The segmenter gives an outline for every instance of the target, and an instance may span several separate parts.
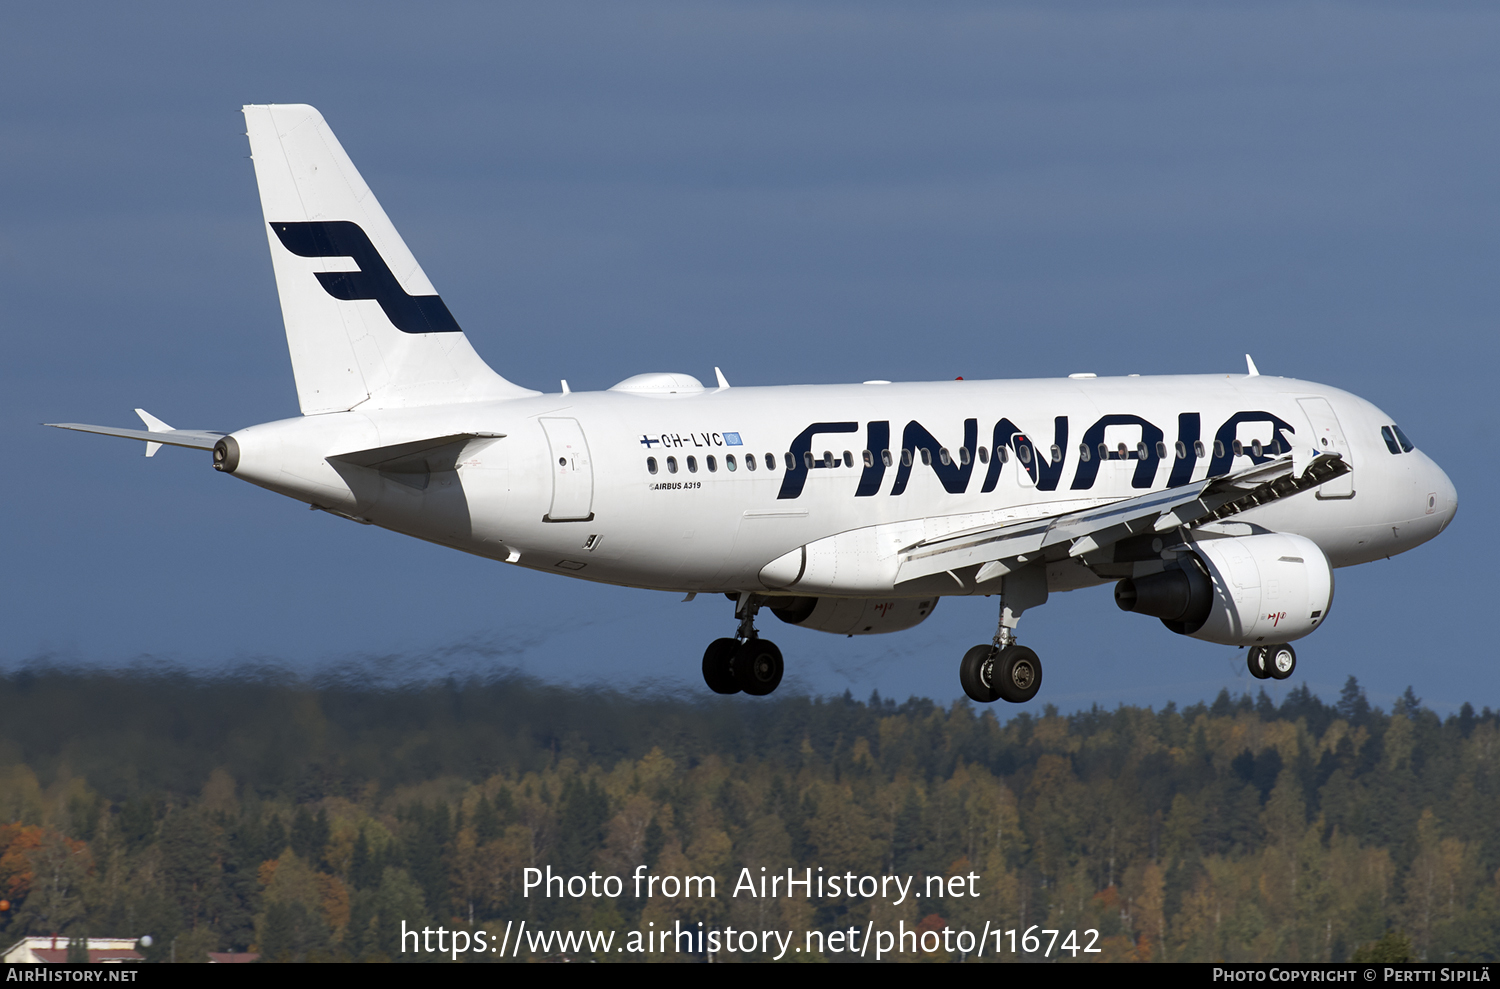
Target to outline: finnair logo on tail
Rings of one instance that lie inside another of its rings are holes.
[[[460,328],[439,296],[412,296],[407,294],[361,227],[351,221],[311,221],[307,222],[275,222],[270,225],[283,245],[295,255],[310,258],[350,257],[361,270],[349,272],[316,272],[316,277],[330,295],[342,301],[371,300],[378,302],[387,317],[398,330],[408,333],[461,332]]]

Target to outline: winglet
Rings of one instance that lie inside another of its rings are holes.
[[[721,389],[726,389],[730,387],[730,385],[720,368],[715,365],[714,370],[718,386]]]
[[[155,432],[171,432],[175,429],[142,409],[138,408],[134,410],[146,426],[148,431]],[[147,442],[145,456],[149,458],[154,456],[163,444],[156,442]]]
[[[1247,376],[1252,377],[1261,375],[1249,353],[1245,355],[1247,366]]]

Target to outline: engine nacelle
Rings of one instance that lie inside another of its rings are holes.
[[[790,624],[834,634],[853,635],[876,634],[900,631],[918,625],[930,615],[938,602],[938,598],[887,598],[779,597],[771,599],[770,609],[777,618]]]
[[[1164,572],[1119,581],[1114,592],[1120,609],[1158,617],[1172,631],[1215,643],[1244,646],[1265,642],[1287,642],[1306,636],[1327,618],[1333,595],[1332,567],[1318,546],[1306,537],[1281,532],[1245,536],[1194,540],[1187,551]]]

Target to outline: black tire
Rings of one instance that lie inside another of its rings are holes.
[[[1035,652],[1027,647],[1012,645],[1001,652],[995,661],[993,679],[1001,698],[1012,703],[1024,703],[1034,698],[1040,687],[1042,678],[1042,666]]]
[[[709,689],[718,694],[734,694],[740,692],[741,688],[733,674],[733,661],[740,644],[738,640],[731,638],[720,638],[712,642],[705,651],[702,668],[704,680]]]
[[[740,645],[734,656],[733,665],[734,678],[741,690],[752,696],[763,696],[772,693],[781,681],[784,669],[783,658],[778,648],[768,640],[752,638]]]
[[[1279,680],[1284,680],[1293,675],[1296,667],[1296,653],[1289,644],[1280,644],[1265,647],[1266,665],[1269,676]]]
[[[992,703],[1001,696],[994,682],[995,655],[997,651],[994,646],[986,644],[973,647],[962,658],[960,666],[960,683],[967,696],[978,703]]]
[[[1247,654],[1247,666],[1250,673],[1253,677],[1263,680],[1269,678],[1271,674],[1267,665],[1267,646],[1251,646]]]

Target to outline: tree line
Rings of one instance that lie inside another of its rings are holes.
[[[573,930],[695,924],[830,931],[857,925],[1095,929],[1103,960],[1338,961],[1383,952],[1429,960],[1497,960],[1500,939],[1500,714],[1467,706],[1444,721],[1409,691],[1387,711],[1370,705],[1353,677],[1332,704],[1299,686],[1277,704],[1263,691],[1183,708],[1021,712],[1004,721],[965,702],[838,698],[701,699],[572,690],[511,675],[383,688],[255,670],[216,679],[166,670],[118,672],[31,668],[0,676],[0,932],[8,942],[28,934],[152,936],[151,959],[201,960],[209,950],[257,950],[268,960],[399,960],[400,922],[498,930],[513,919]],[[739,870],[821,867],[837,873],[980,877],[978,899],[928,898],[920,881],[907,901],[728,897]],[[523,895],[523,869],[628,876],[642,864],[657,874],[716,876],[720,895],[711,902],[664,897],[555,899]]]

